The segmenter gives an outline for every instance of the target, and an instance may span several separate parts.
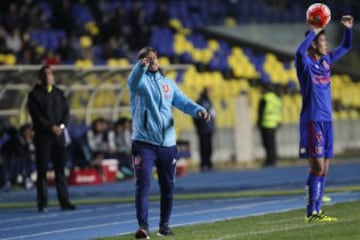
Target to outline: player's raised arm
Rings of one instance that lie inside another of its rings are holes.
[[[296,55],[295,55],[297,64],[298,63],[303,63],[303,59],[306,55],[308,50],[311,45],[311,44],[318,34],[322,31],[323,31],[323,28],[313,28],[308,32],[307,32],[304,40],[299,45],[296,51]]]
[[[352,33],[353,21],[353,17],[349,15],[344,15],[343,17],[342,15],[341,23],[345,28],[343,38],[341,44],[336,48],[329,54],[330,60],[331,63],[335,61],[341,57],[349,51],[352,47]]]
[[[147,58],[143,58],[143,59],[138,60],[131,72],[128,78],[128,82],[129,88],[135,91],[139,86],[141,84],[141,80],[143,75],[147,70],[149,66],[149,61]]]

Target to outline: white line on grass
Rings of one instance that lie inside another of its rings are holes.
[[[244,233],[232,234],[228,235],[218,238],[211,238],[207,240],[224,240],[233,239],[242,236],[251,236],[255,235],[271,233],[278,232],[282,232],[291,230],[302,229],[312,228],[320,226],[317,224],[319,223],[310,224],[312,223],[308,224],[298,224],[291,227],[277,228],[272,228],[271,230],[253,231],[248,233]],[[345,220],[341,222],[343,223],[350,222],[353,220]]]
[[[18,236],[13,237],[7,239],[22,239],[27,238],[47,235],[57,233],[82,230],[89,229],[104,227],[129,223],[137,223],[136,219],[132,220],[107,223],[83,226],[79,227],[67,228],[51,231],[37,233]],[[233,206],[214,209],[209,210],[193,211],[185,213],[175,214],[172,216],[175,217],[185,216],[192,215],[198,215],[204,213],[223,212],[221,211],[240,209],[245,209],[251,207],[258,207],[259,205],[268,204],[279,203],[278,201],[274,200],[275,201],[256,203],[244,204],[237,206]],[[6,229],[9,230],[13,230],[22,228],[33,227],[37,227],[47,225],[52,225],[56,223],[62,224],[77,221],[83,221],[86,223],[88,222],[85,220],[90,220],[94,218],[99,218],[99,216],[95,217],[81,218],[69,220],[62,220],[50,222],[39,224],[32,224],[32,226],[27,225],[25,226],[20,226]],[[179,207],[180,208],[188,207],[192,205],[200,205],[200,203],[193,204],[185,205],[185,204]],[[152,217],[148,220],[153,220],[158,219],[158,217]],[[113,214],[113,216],[117,216],[124,215],[124,213],[120,214]],[[216,221],[227,220],[223,218],[220,218]],[[285,202],[294,201],[290,199],[286,199]],[[105,218],[109,215],[105,215],[100,218]],[[155,210],[150,209],[151,212]]]

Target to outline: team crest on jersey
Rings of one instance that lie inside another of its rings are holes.
[[[326,63],[328,62],[324,60],[322,63],[323,67],[328,70],[329,68],[330,70],[330,67],[328,63]]]
[[[322,154],[323,148],[321,146],[317,146],[316,148],[315,146],[315,150],[316,154]]]
[[[136,166],[141,164],[142,159],[140,155],[137,155],[135,156],[133,162],[134,160],[134,165]]]
[[[314,75],[312,79],[315,84],[326,84],[330,83],[330,78],[328,76]]]
[[[162,86],[164,94],[164,97],[167,99],[171,99],[170,89],[169,85],[166,84],[162,85]]]
[[[318,143],[321,143],[323,140],[323,136],[321,131],[320,131],[316,133],[316,139]]]
[[[168,93],[170,89],[169,86],[170,85],[164,84],[166,85],[162,85],[163,89],[164,92],[167,93]]]

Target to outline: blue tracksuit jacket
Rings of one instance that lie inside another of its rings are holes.
[[[162,146],[167,147],[176,145],[176,136],[172,114],[172,106],[173,106],[194,117],[198,117],[198,111],[206,111],[203,107],[197,104],[182,93],[174,81],[164,76],[159,72],[149,72],[147,67],[144,67],[137,61],[128,78],[128,85],[130,92],[131,107],[133,122],[133,127],[132,140],[140,141],[152,144],[158,146]]]

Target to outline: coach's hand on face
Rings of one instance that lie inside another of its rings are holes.
[[[211,115],[206,111],[199,111],[198,116],[199,114],[199,117],[207,122],[209,122],[211,118]]]
[[[141,59],[140,58],[140,62],[142,66],[144,66],[149,67],[151,60],[150,58],[145,57]]]

